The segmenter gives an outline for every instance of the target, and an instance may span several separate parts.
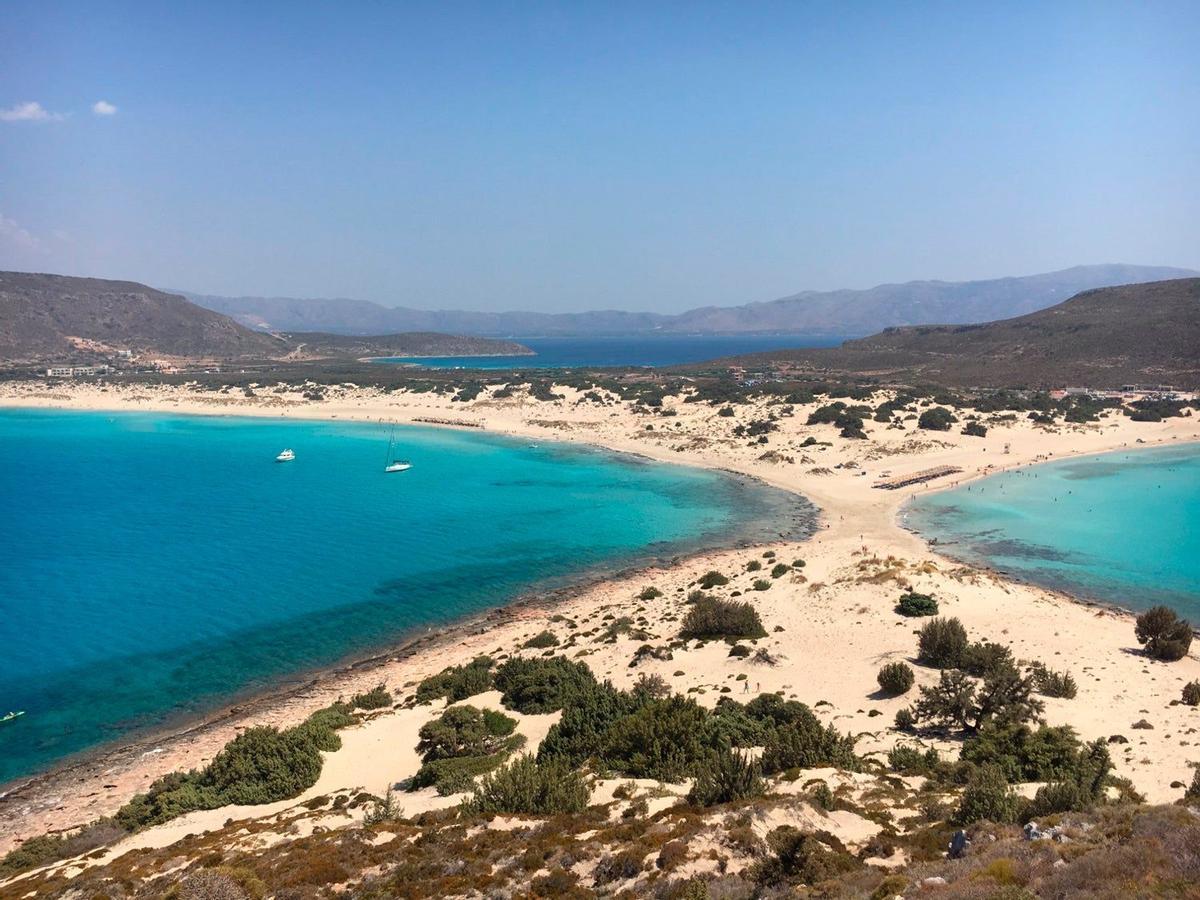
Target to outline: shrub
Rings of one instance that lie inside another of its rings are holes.
[[[647,701],[633,712],[613,722],[602,735],[599,759],[603,766],[631,777],[654,779],[667,782],[678,782],[698,774],[709,766],[721,745],[709,713],[692,700],[674,696]]]
[[[1187,705],[1194,706],[1200,705],[1200,681],[1194,681],[1185,685],[1182,691],[1182,702]]]
[[[772,568],[770,574],[772,578],[777,579],[781,577],[791,570],[791,567],[784,563],[777,563]]]
[[[750,561],[746,566],[746,572],[756,572],[762,570],[762,565],[759,560],[755,559]]]
[[[630,848],[606,856],[597,863],[593,871],[593,878],[595,885],[600,886],[617,881],[622,881],[637,877],[643,871],[645,854],[634,848]]]
[[[976,708],[976,685],[964,672],[942,670],[937,685],[920,687],[920,696],[912,710],[914,721],[926,722],[944,728],[969,728],[974,720]]]
[[[1040,693],[1046,696],[1065,699],[1074,699],[1077,694],[1077,684],[1069,672],[1056,672],[1039,663],[1033,666],[1031,675],[1035,689]]]
[[[692,639],[742,638],[755,639],[767,636],[760,617],[752,605],[745,602],[727,601],[716,598],[706,598],[695,603],[685,617],[681,631],[681,637]]]
[[[927,775],[941,762],[937,750],[931,747],[923,751],[918,747],[907,744],[898,744],[888,753],[888,764],[893,771],[907,775]]]
[[[419,741],[416,748],[425,762],[448,758],[487,755],[497,752],[504,746],[506,738],[512,735],[516,726],[516,721],[500,712],[488,709],[482,710],[469,705],[451,707],[443,712],[441,716],[423,725],[418,732]]]
[[[1104,789],[1112,768],[1112,761],[1103,739],[1099,739],[1082,748],[1078,754],[1071,770],[1064,779],[1039,788],[1024,815],[1041,817],[1065,812],[1085,810],[1104,800]]]
[[[800,704],[801,712],[794,719],[770,731],[765,742],[761,763],[764,773],[773,774],[794,768],[811,768],[821,766],[830,766],[850,770],[858,770],[860,762],[854,753],[855,738],[850,735],[842,735],[831,726],[825,727],[807,707]]]
[[[981,821],[988,821],[1000,824],[1011,824],[1016,820],[1020,805],[1019,798],[1010,789],[1002,770],[995,766],[989,765],[980,768],[972,775],[964,790],[954,817],[956,823],[966,825]]]
[[[1010,782],[1053,781],[1068,779],[1077,767],[1081,745],[1073,729],[1068,726],[1041,726],[1035,729],[1023,724],[1006,726],[986,725],[964,743],[961,752],[961,759],[978,766],[992,765],[1000,769]]]
[[[893,696],[901,695],[910,690],[914,683],[914,673],[910,666],[901,661],[897,661],[883,665],[877,675],[877,681],[881,690],[887,694]]]
[[[908,707],[904,707],[897,711],[894,721],[895,727],[901,731],[909,732],[915,729],[916,723],[916,717],[912,709]]]
[[[1005,667],[1016,667],[1011,651],[1007,646],[988,641],[969,643],[961,654],[958,667],[975,677],[984,677]]]
[[[494,663],[489,657],[481,656],[464,665],[449,667],[436,675],[424,679],[417,687],[416,700],[422,704],[444,697],[450,702],[457,702],[492,689],[493,683],[492,667]]]
[[[557,759],[572,767],[577,767],[599,754],[604,734],[613,723],[638,709],[644,698],[629,693],[618,691],[608,682],[602,684],[594,684],[590,690],[573,697],[570,705],[565,708],[559,721],[552,726],[537,750],[539,762]]]
[[[368,692],[356,694],[350,699],[349,706],[355,709],[372,710],[390,707],[393,700],[391,692],[382,684]]]
[[[652,600],[663,596],[662,591],[653,586],[647,586],[637,595],[637,599],[644,601]]]
[[[1184,803],[1189,805],[1200,804],[1200,768],[1196,768],[1191,783],[1185,791],[1183,799]]]
[[[949,431],[950,427],[957,419],[950,411],[942,407],[933,407],[922,412],[918,420],[918,425],[922,430]]]
[[[498,768],[478,784],[471,799],[464,802],[464,809],[470,813],[497,814],[551,815],[581,812],[586,809],[591,790],[578,772],[556,761],[540,763],[531,755],[524,754],[513,761]]]
[[[771,585],[771,581],[764,579],[756,579],[752,585],[752,589],[756,591],[764,591],[770,589]]]
[[[956,618],[933,618],[921,628],[918,640],[918,661],[926,665],[942,668],[956,668],[960,663],[968,642],[965,629],[960,620]]]
[[[814,884],[828,880],[860,867],[861,863],[852,856],[828,833],[806,834],[789,824],[775,829],[767,836],[767,843],[772,855],[754,866],[751,873],[755,881],[763,885],[773,885],[785,883]],[[830,842],[836,842],[836,846],[830,846]]]
[[[895,611],[899,614],[910,617],[936,616],[939,608],[937,601],[930,595],[910,591],[900,596]]]
[[[439,795],[446,796],[470,791],[474,788],[477,777],[494,770],[504,762],[508,755],[505,750],[488,756],[468,756],[437,759],[424,763],[409,782],[408,789],[413,791],[428,787],[435,787]]]
[[[700,578],[698,583],[701,588],[706,590],[710,590],[715,587],[729,584],[729,579],[721,573],[715,570],[711,570]]]
[[[722,748],[711,762],[700,771],[687,798],[689,803],[706,807],[760,796],[764,791],[759,765],[748,757],[727,748]]]
[[[556,635],[552,632],[548,630],[544,630],[525,641],[522,646],[529,649],[544,649],[557,646],[560,642]]]
[[[496,670],[493,680],[495,688],[502,692],[502,703],[506,707],[524,714],[539,714],[557,711],[574,698],[595,687],[595,678],[585,664],[555,657],[551,659],[509,659]]]
[[[46,865],[59,860],[72,858],[100,847],[114,843],[127,834],[126,829],[111,819],[100,819],[71,834],[49,834],[29,838],[7,853],[0,861],[0,881],[26,870]]]
[[[987,428],[975,420],[966,423],[961,433],[966,436],[985,437],[987,433]]]
[[[1156,659],[1166,661],[1176,661],[1187,655],[1193,637],[1191,623],[1182,619],[1170,608],[1163,606],[1157,606],[1139,615],[1136,620],[1135,631],[1138,642],[1144,646],[1147,654]]]
[[[383,798],[372,801],[364,814],[364,825],[369,826],[396,821],[404,817],[403,810],[396,801],[392,788],[389,785]]]

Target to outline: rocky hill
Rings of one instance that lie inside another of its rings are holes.
[[[136,282],[0,271],[0,364],[15,365],[102,361],[127,351],[140,358],[167,358],[193,360],[258,360],[335,357],[388,356],[524,355],[532,352],[513,342],[426,332],[354,338],[318,333],[274,334],[253,330],[220,313],[199,306],[179,295],[166,293]]]
[[[1200,388],[1200,277],[1089,290],[1053,307],[1019,317],[973,325],[937,325],[890,328],[867,338],[845,342],[840,348],[773,351],[728,360],[737,364],[791,363],[799,367],[850,374],[923,380],[958,386],[1015,387],[1050,387],[1072,385],[1107,388],[1128,384],[1169,384],[1188,389]]]

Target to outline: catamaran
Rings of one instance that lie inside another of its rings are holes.
[[[392,473],[405,471],[412,467],[409,461],[395,458],[395,426],[393,425],[390,437],[384,472],[387,473]]]
[[[19,717],[24,715],[26,711],[22,710],[20,711],[11,711],[5,715],[0,717],[0,723],[6,723]]]
[[[278,462],[284,462],[293,461],[295,458],[295,452],[291,449],[284,449],[277,455],[276,460]]]

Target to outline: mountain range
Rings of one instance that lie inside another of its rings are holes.
[[[197,304],[230,316],[250,328],[266,331],[318,331],[346,334],[428,331],[491,336],[539,336],[681,334],[748,334],[761,333],[852,336],[872,334],[881,327],[937,323],[954,324],[1017,316],[1056,304],[1082,291],[1100,287],[1195,276],[1200,272],[1179,268],[1108,264],[1081,266],[1044,274],[964,282],[922,281],[880,285],[866,290],[807,291],[775,300],[730,307],[704,307],[673,315],[605,310],[576,313],[437,311],[385,306],[368,301],[344,299],[301,299],[281,297],[225,297],[180,292]]]
[[[789,365],[796,369],[912,382],[923,381],[956,386],[1052,388],[1074,385],[1096,388],[1117,388],[1124,384],[1167,385],[1190,390],[1200,388],[1200,277],[1087,290],[1053,307],[1022,316],[972,325],[951,324],[893,327],[866,338],[848,341],[836,348],[769,351],[720,361],[744,366]]]

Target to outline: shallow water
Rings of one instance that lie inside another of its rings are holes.
[[[1200,444],[1134,450],[1042,464],[1004,473],[949,491],[918,498],[901,513],[906,526],[938,540],[942,552],[970,562],[985,564],[1026,581],[1138,610],[1160,603],[1171,605],[1196,622],[1200,621]]]
[[[714,473],[548,443],[537,445],[493,436],[423,428],[396,430],[412,471],[384,475],[387,433],[381,425],[182,416],[0,410],[0,708],[28,710],[25,718],[0,726],[0,781],[40,769],[66,755],[209,709],[239,694],[275,686],[301,673],[392,644],[404,636],[501,605],[528,591],[694,549],[811,529],[811,507],[790,495]],[[278,465],[273,458],[284,446],[296,449],[297,461]]]

